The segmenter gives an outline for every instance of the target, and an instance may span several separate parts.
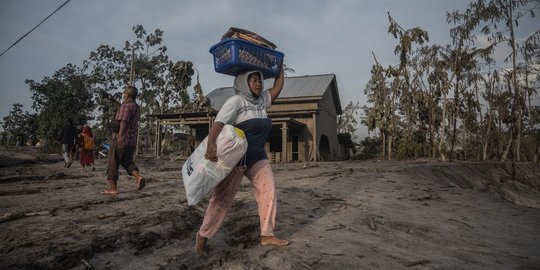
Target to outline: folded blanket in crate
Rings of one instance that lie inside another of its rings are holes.
[[[182,177],[184,184],[188,205],[196,205],[210,193],[232,170],[240,161],[244,156],[247,150],[247,141],[243,131],[230,125],[225,125],[216,140],[217,148],[217,155],[218,161],[214,162],[207,160],[204,156],[206,152],[208,136],[205,138],[185,162],[182,167]]]
[[[222,36],[222,40],[228,38],[238,38],[243,39],[247,41],[252,42],[258,45],[266,47],[272,49],[276,49],[276,45],[263,37],[251,31],[234,27],[232,27]]]

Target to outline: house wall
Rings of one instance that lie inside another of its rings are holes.
[[[292,113],[302,111],[317,110],[318,108],[318,103],[314,101],[303,101],[299,100],[295,102],[285,102],[281,101],[274,104],[268,109],[268,113],[277,112],[290,112]]]
[[[297,121],[304,123],[306,125],[306,129],[304,131],[304,153],[306,160],[307,161],[311,160],[315,155],[315,151],[313,146],[315,141],[316,141],[314,137],[315,131],[315,123],[314,119],[312,115],[310,115],[310,116]]]
[[[288,131],[287,146],[288,155],[287,158],[288,161],[293,161],[293,137],[298,137],[298,148],[297,150],[298,156],[296,161],[303,162],[307,161],[309,157],[310,147],[310,138],[306,134],[306,128],[302,127],[289,127]],[[298,120],[297,118],[294,119]]]
[[[309,161],[317,157],[321,160],[333,160],[342,159],[345,154],[339,143],[337,135],[337,114],[334,101],[333,90],[337,91],[335,79],[328,86],[323,96],[291,98],[280,99],[267,110],[270,117],[275,119],[282,118],[291,118],[302,124],[306,127],[298,127],[298,125],[293,125],[288,128],[286,141],[281,142],[281,125],[274,122],[272,136],[269,140],[273,139],[286,145],[287,151],[287,157],[281,157],[288,161],[292,160],[292,136],[298,136],[298,161],[302,162]],[[197,141],[200,142],[208,133],[208,128],[194,126]],[[267,153],[276,152],[282,153],[282,147],[274,146],[268,141],[265,146]],[[320,145],[322,141],[324,137],[328,145],[326,153],[321,153]],[[315,150],[318,149],[318,155]]]
[[[306,125],[306,127],[300,127],[296,125],[289,125],[287,133],[287,141],[285,142],[287,145],[287,161],[293,161],[293,136],[298,136],[298,159],[295,161],[303,162],[308,161],[311,156],[311,149],[313,137],[312,138],[313,122],[311,115],[307,116],[305,115],[295,115],[293,114],[288,116],[293,118],[297,121]],[[282,130],[281,122],[278,124],[273,124],[271,133],[265,147],[266,151],[269,155],[274,152],[282,152],[281,144],[278,146],[275,144],[281,142]],[[272,148],[270,144],[274,145]]]
[[[298,136],[298,161],[303,162],[311,160],[316,154],[313,147],[315,139],[318,149],[321,143],[322,134],[327,137],[329,146],[328,153],[324,157],[319,148],[319,158],[325,158],[321,160],[335,160],[343,158],[343,151],[340,151],[337,136],[337,116],[331,89],[327,89],[322,99],[299,100],[293,103],[287,103],[279,102],[271,106],[268,111],[272,118],[286,117],[290,117],[305,125],[305,128],[293,127],[289,126],[287,140],[281,143],[287,143],[287,157],[280,157],[290,161],[293,159],[292,152],[292,136]],[[193,125],[197,146],[208,134],[208,125]],[[281,141],[281,125],[273,125],[273,138]],[[270,142],[266,142],[265,148],[270,159],[272,152],[281,152],[281,147],[277,147],[274,151],[270,150]],[[317,134],[317,138],[314,138],[314,134]]]
[[[299,136],[299,161],[310,161],[316,154],[313,146],[315,139],[319,153],[319,157],[323,160],[337,160],[342,159],[344,154],[338,141],[337,134],[337,113],[335,107],[331,86],[329,86],[322,98],[318,100],[300,101],[293,103],[284,103],[280,102],[270,107],[268,113],[279,113],[280,116],[285,116],[294,118],[298,122],[305,124],[306,128],[301,132],[289,128],[287,142],[288,155],[287,160],[292,160],[292,136],[296,135]],[[321,153],[321,138],[327,137],[322,141],[327,141],[328,146],[327,151],[323,148]],[[317,134],[317,138],[314,138],[314,134]],[[312,117],[315,112],[316,118]],[[305,113],[310,111],[313,113]]]
[[[317,142],[320,147],[321,145],[321,138],[323,138],[323,134],[328,139],[329,149],[329,153],[325,154],[325,151],[319,147],[319,153],[321,156],[322,160],[336,160],[341,159],[340,154],[339,147],[340,147],[337,136],[337,114],[332,94],[331,85],[326,91],[321,101],[319,102],[320,108],[319,114],[317,118],[317,127],[318,135]]]
[[[287,160],[292,160],[292,136],[299,136],[298,145],[298,161],[304,162],[310,160],[314,152],[312,147],[313,145],[315,125],[312,115],[314,113],[319,109],[319,103],[317,99],[310,100],[295,100],[293,103],[289,102],[280,101],[272,105],[268,111],[269,114],[278,113],[275,117],[292,117],[297,121],[307,126],[301,130],[299,130],[289,127],[288,133],[287,144],[288,153]],[[273,127],[277,129],[277,126]]]

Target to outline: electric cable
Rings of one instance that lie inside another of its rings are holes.
[[[68,0],[65,2],[59,7],[49,15],[37,25],[21,37],[16,41],[0,55],[0,57],[2,56],[9,50],[24,38],[34,30],[38,27],[49,18],[64,6],[69,2],[72,0]]]

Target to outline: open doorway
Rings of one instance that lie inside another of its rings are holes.
[[[319,145],[319,152],[321,160],[324,161],[330,160],[331,154],[329,140],[327,136],[325,135],[321,135]]]
[[[293,136],[292,135],[291,140],[292,152],[291,150],[292,158],[291,156],[292,161],[299,161],[299,136]]]

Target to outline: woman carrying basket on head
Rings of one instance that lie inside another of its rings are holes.
[[[207,150],[205,155],[206,159],[217,162],[217,152],[216,139],[225,124],[230,124],[244,131],[248,144],[245,160],[245,167],[240,164],[232,170],[230,174],[215,188],[206,211],[203,222],[196,236],[195,252],[200,256],[205,254],[207,239],[212,237],[218,231],[233,203],[235,194],[239,187],[243,176],[247,176],[255,188],[255,197],[257,202],[260,221],[261,239],[261,245],[268,245],[283,246],[288,245],[288,241],[280,239],[274,236],[277,200],[275,184],[271,167],[266,155],[264,145],[272,127],[271,120],[267,116],[267,109],[279,95],[283,87],[284,79],[283,67],[281,68],[272,88],[263,92],[263,74],[259,71],[249,71],[236,76],[234,84],[235,95],[228,99],[217,114],[215,122],[209,132]]]

